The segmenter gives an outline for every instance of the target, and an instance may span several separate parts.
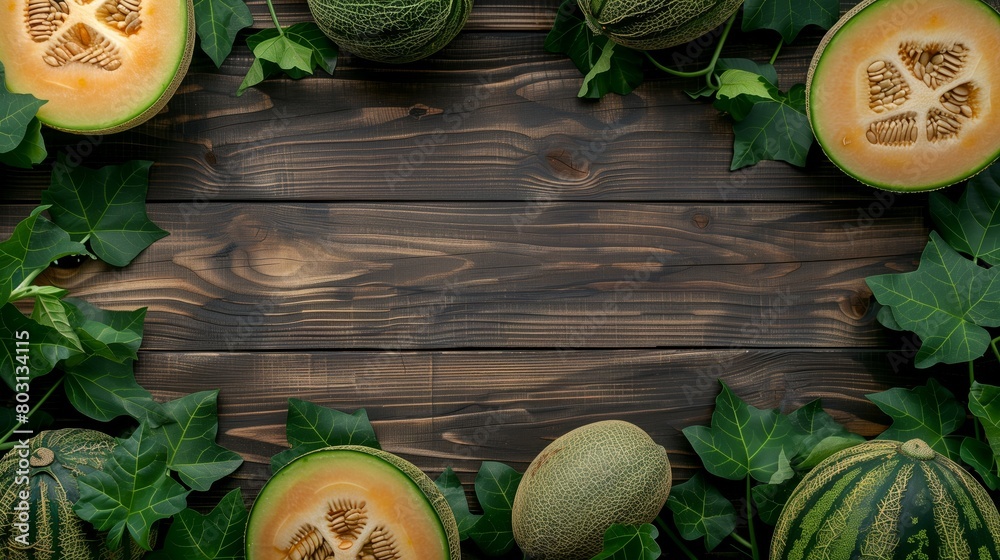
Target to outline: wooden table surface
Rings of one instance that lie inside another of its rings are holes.
[[[875,435],[888,421],[863,395],[918,382],[901,338],[879,326],[865,276],[912,269],[927,238],[926,196],[885,194],[848,180],[814,148],[807,170],[772,161],[731,173],[732,124],[708,103],[691,101],[682,91],[688,83],[648,69],[646,83],[631,94],[591,102],[576,98],[582,75],[565,56],[545,52],[542,44],[556,12],[557,0],[478,0],[467,28],[451,45],[430,59],[392,67],[342,55],[335,77],[274,78],[236,98],[234,93],[252,60],[242,40],[220,70],[201,52],[165,113],[126,133],[88,139],[46,131],[50,154],[78,154],[90,168],[137,158],[154,160],[148,199],[151,219],[171,233],[122,270],[95,263],[47,272],[44,278],[99,306],[117,309],[149,308],[136,378],[160,400],[220,387],[220,442],[247,459],[240,471],[211,490],[215,498],[238,484],[250,500],[268,477],[268,457],[282,449],[288,396],[344,410],[367,409],[384,448],[410,459],[433,476],[451,465],[468,487],[483,460],[503,461],[520,471],[552,438],[587,422],[617,417],[639,424],[668,449],[677,479],[689,478],[698,465],[680,430],[708,422],[721,378],[753,406],[793,409],[819,397],[836,419],[860,434]],[[0,233],[6,236],[40,199],[51,165],[28,171],[4,168]],[[821,31],[809,29],[777,59],[782,89],[802,80]],[[778,35],[759,31],[732,38],[723,55],[768,60]],[[283,25],[309,19],[304,0],[284,0],[276,5]],[[264,3],[254,0],[255,27],[271,26]],[[709,50],[693,44],[676,49],[705,61]]]

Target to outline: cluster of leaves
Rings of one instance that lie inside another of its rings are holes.
[[[0,62],[0,163],[16,167],[27,168],[42,161],[46,157],[47,153],[41,131],[41,124],[35,115],[40,107],[45,104],[46,100],[40,100],[29,94],[16,94],[7,90],[4,68]]]
[[[680,535],[687,540],[703,539],[705,549],[711,551],[728,537],[749,548],[754,558],[759,558],[754,516],[770,525],[775,525],[783,505],[805,473],[834,453],[864,441],[861,436],[850,433],[823,410],[820,401],[814,401],[789,414],[784,414],[777,410],[762,410],[747,404],[723,383],[715,404],[710,426],[691,426],[682,431],[711,476],[730,481],[740,481],[745,493],[738,498],[745,504],[745,520],[749,539],[743,538],[737,531],[741,513],[716,485],[700,473],[672,489],[667,505]]]
[[[1000,489],[1000,387],[977,383],[974,365],[991,349],[994,357],[1000,361],[999,336],[993,336],[988,329],[1000,326],[1000,244],[1000,164],[996,164],[969,180],[957,202],[940,192],[930,193],[930,210],[936,229],[931,231],[916,271],[870,277],[866,280],[880,306],[878,320],[889,329],[912,332],[921,342],[913,357],[916,368],[928,368],[936,364],[968,364],[970,387],[967,406],[974,419],[975,437],[960,437],[951,435],[961,427],[966,417],[966,411],[953,395],[932,379],[927,386],[908,392],[898,388],[895,393],[911,395],[908,400],[892,404],[876,402],[885,411],[895,410],[915,417],[901,427],[891,426],[890,431],[906,431],[900,436],[923,437],[939,452],[963,461],[977,471],[990,489]]]
[[[85,416],[102,422],[129,416],[139,425],[126,437],[119,439],[103,469],[78,477],[80,496],[74,507],[77,514],[108,534],[109,545],[119,547],[126,532],[141,546],[150,549],[150,532],[157,521],[183,512],[189,492],[208,490],[212,483],[233,472],[242,462],[240,456],[217,445],[217,391],[198,392],[161,404],[136,382],[133,367],[143,337],[145,310],[115,311],[101,309],[69,296],[67,290],[34,282],[55,261],[67,258],[99,259],[112,266],[126,266],[152,243],[168,234],[147,218],[145,200],[151,162],[139,161],[93,170],[81,166],[73,167],[60,157],[40,206],[16,226],[10,238],[0,244],[0,340],[0,377],[14,392],[25,393],[47,387],[44,396],[32,402],[30,412],[24,412],[17,403],[2,412],[3,443],[28,421],[34,430],[45,425],[36,413],[61,384],[70,403]],[[27,340],[27,353],[17,342]],[[30,316],[20,309],[31,305]],[[182,515],[190,522],[191,512]]]
[[[245,40],[256,58],[237,91],[240,96],[245,90],[280,72],[296,79],[313,74],[317,66],[332,75],[338,58],[338,49],[313,22],[304,22],[285,27],[280,25],[271,0],[266,0],[275,27],[258,31]],[[195,18],[201,48],[219,68],[229,54],[239,32],[253,24],[252,15],[244,0],[195,0]]]
[[[545,42],[546,51],[567,54],[584,76],[578,97],[597,99],[609,93],[627,94],[644,81],[643,60],[647,59],[660,69],[680,77],[704,79],[704,84],[687,93],[694,99],[715,97],[715,108],[732,116],[734,123],[734,155],[731,165],[732,170],[755,164],[762,160],[779,160],[805,167],[805,158],[813,142],[813,136],[806,117],[804,84],[796,84],[786,92],[779,91],[777,76],[772,65],[779,50],[767,65],[744,59],[720,59],[719,55],[737,15],[733,15],[717,36],[713,35],[716,44],[714,54],[707,67],[696,71],[680,71],[661,66],[649,53],[618,45],[604,35],[593,33],[578,10],[576,0],[564,0]],[[770,29],[779,33],[783,43],[791,43],[808,24],[827,29],[835,23],[840,13],[837,0],[798,0],[791,2],[779,2],[775,0],[750,0],[742,6],[742,30]],[[674,51],[674,62],[687,63],[691,60],[679,51]]]

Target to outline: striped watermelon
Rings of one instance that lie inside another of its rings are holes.
[[[63,429],[42,432],[27,442],[27,447],[16,447],[0,459],[0,532],[0,558],[8,560],[137,560],[143,556],[143,550],[129,538],[127,552],[123,547],[111,552],[106,548],[106,533],[98,532],[73,512],[72,507],[79,495],[75,478],[101,467],[115,445],[115,439],[101,432],[81,429]],[[20,494],[23,490],[29,493],[27,514],[19,519],[22,502]],[[17,524],[26,519],[28,532],[24,534]],[[27,471],[27,485],[20,477]]]
[[[593,32],[605,35],[618,44],[641,50],[656,50],[687,43],[707,33],[725,22],[742,4],[744,0],[576,0]]]
[[[903,443],[885,440],[872,441],[838,452],[821,463],[800,482],[784,507],[775,529],[771,552],[771,560],[812,560],[855,559],[1000,560],[1000,515],[987,492],[960,465],[935,452],[923,441],[916,439]]]
[[[335,0],[308,0],[308,5],[315,21],[321,30],[342,49],[369,60],[391,63],[406,63],[429,56],[447,45],[461,30],[472,8],[473,0],[377,0],[357,1]]]

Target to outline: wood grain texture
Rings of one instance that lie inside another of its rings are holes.
[[[874,200],[875,191],[845,177],[815,149],[805,170],[780,162],[767,162],[731,173],[732,121],[705,102],[692,101],[683,91],[697,82],[663,78],[663,73],[648,69],[648,82],[628,96],[609,95],[598,103],[576,98],[582,76],[566,56],[545,52],[539,33],[471,33],[460,36],[452,51],[409,65],[386,67],[349,59],[342,62],[333,78],[322,74],[300,80],[274,78],[236,98],[234,93],[252,60],[245,47],[238,47],[220,71],[201,55],[163,114],[124,134],[90,138],[46,132],[52,154],[62,153],[91,167],[134,158],[154,160],[150,198],[157,201],[311,200],[476,200],[519,201],[542,200],[779,201]],[[48,182],[49,165],[30,171],[10,170],[10,185],[0,195],[7,201],[33,202]],[[814,44],[807,36],[783,51],[779,66],[783,89],[804,79]],[[743,42],[729,54],[766,60],[771,45]],[[701,62],[710,49],[696,44],[689,54]],[[662,53],[661,60],[670,63],[673,56]]]
[[[853,431],[869,436],[880,433],[888,419],[870,405],[863,395],[912,382],[906,370],[894,371],[886,351],[789,349],[777,351],[711,350],[671,351],[658,350],[528,351],[201,353],[143,352],[137,366],[137,379],[163,400],[204,389],[207,376],[220,390],[220,442],[242,454],[247,462],[236,475],[240,485],[254,496],[268,476],[269,457],[286,447],[284,428],[288,396],[345,411],[365,408],[384,449],[400,454],[434,476],[450,465],[468,485],[484,459],[504,462],[521,471],[547,443],[572,428],[600,419],[620,418],[639,425],[668,450],[675,477],[686,479],[700,466],[680,430],[689,425],[708,425],[721,378],[752,406],[791,411],[819,397],[830,415]]]
[[[877,222],[859,225],[857,208],[820,205],[577,203],[551,203],[545,205],[464,203],[402,204],[207,204],[201,207],[152,204],[150,217],[173,235],[156,243],[131,266],[115,272],[95,261],[76,269],[49,271],[48,280],[95,304],[111,308],[149,307],[144,348],[159,350],[509,348],[764,347],[877,347],[885,334],[870,308],[865,276],[911,268],[926,240],[922,208],[897,207]],[[29,210],[23,206],[20,213],[4,210],[7,230]]]

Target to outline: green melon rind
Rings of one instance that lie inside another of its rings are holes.
[[[785,505],[775,529],[771,550],[771,560],[826,560],[861,557],[879,560],[904,558],[959,558],[986,560],[1000,560],[1000,516],[988,493],[957,463],[937,454],[928,460],[919,453],[906,453],[904,443],[886,440],[875,440],[838,452],[820,464],[800,482]],[[938,510],[933,516],[928,510],[929,504]]]
[[[196,27],[195,14],[193,0],[187,0],[183,2],[187,15],[187,26],[183,31],[185,39],[184,43],[185,47],[179,58],[170,82],[166,85],[159,97],[150,105],[114,124],[92,128],[74,127],[62,125],[57,122],[39,119],[49,127],[58,130],[78,134],[98,135],[103,134],[112,134],[132,128],[145,122],[160,112],[171,98],[187,74],[194,52]]]
[[[577,560],[594,556],[602,550],[604,531],[613,523],[639,524],[652,522],[663,507],[671,487],[671,470],[665,449],[657,444],[638,426],[619,420],[607,420],[586,425],[568,432],[548,445],[529,465],[518,486],[512,508],[512,528],[517,545],[533,560]]]
[[[342,0],[308,0],[308,6],[319,28],[342,49],[362,58],[379,62],[398,64],[407,63],[424,58],[439,51],[454,39],[464,26],[473,6],[473,0],[371,0],[367,2],[349,3]]]
[[[461,560],[461,544],[457,521],[445,497],[430,477],[415,465],[398,456],[386,451],[365,446],[351,445],[343,445],[324,448],[306,453],[279,469],[261,489],[260,495],[264,495],[265,491],[270,484],[290,468],[294,469],[295,463],[307,457],[333,452],[354,452],[377,458],[396,468],[412,485],[418,489],[426,502],[437,515],[442,536],[448,543],[449,555],[452,560]],[[250,534],[253,523],[253,509],[252,507],[246,530],[246,556],[250,558],[252,552]]]
[[[806,114],[815,138],[828,159],[846,174],[864,184],[871,187],[894,192],[923,192],[935,190],[949,186],[972,177],[984,170],[1000,157],[1000,145],[992,156],[987,157],[981,165],[969,172],[964,172],[952,179],[928,185],[922,185],[916,188],[907,188],[894,185],[881,184],[870,180],[845,168],[837,161],[832,152],[816,132],[817,127],[814,121],[813,100],[814,91],[812,85],[814,74],[821,65],[824,52],[841,30],[850,26],[853,21],[862,21],[854,17],[876,2],[888,0],[863,0],[843,15],[825,34],[813,55],[806,77]],[[990,9],[985,11],[996,17],[1000,23],[1000,0],[990,0],[981,3]]]
[[[72,505],[79,497],[76,478],[101,467],[117,442],[113,437],[98,431],[72,428],[41,432],[29,441],[29,452],[34,453],[41,448],[47,448],[55,452],[55,461],[47,467],[31,467],[30,483],[32,508],[29,539],[34,546],[28,549],[19,548],[13,540],[15,533],[12,523],[13,508],[18,501],[16,493],[25,487],[13,484],[19,458],[15,450],[7,453],[0,461],[0,480],[5,481],[0,497],[0,556],[6,560],[139,560],[146,552],[127,536],[127,548],[121,547],[113,552],[107,549],[107,532],[96,532],[91,525],[73,513]]]
[[[743,0],[661,0],[650,2],[640,12],[636,2],[628,2],[621,0],[577,0],[579,7],[583,12],[588,25],[594,33],[605,35],[617,44],[640,50],[654,50],[667,48],[686,43],[704,35],[726,21],[743,4]]]

